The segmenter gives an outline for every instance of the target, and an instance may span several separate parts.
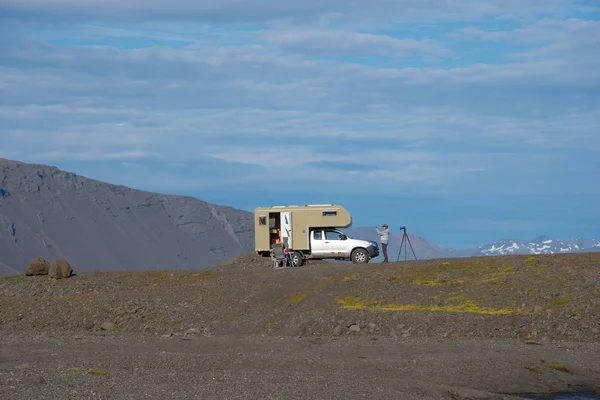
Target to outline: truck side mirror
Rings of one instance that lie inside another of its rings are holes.
[[[341,240],[347,240],[347,236],[344,234],[341,235]]]

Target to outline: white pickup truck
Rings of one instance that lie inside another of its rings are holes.
[[[349,237],[341,231],[333,228],[310,228],[310,251],[303,254],[296,251],[293,256],[293,260],[296,265],[302,264],[302,260],[298,257],[313,259],[325,259],[350,260],[355,263],[367,263],[373,258],[379,256],[379,248],[377,242],[366,240],[360,240]]]

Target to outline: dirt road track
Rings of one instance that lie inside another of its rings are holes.
[[[541,393],[576,389],[582,386],[600,393],[599,343],[546,343],[537,346],[517,340],[401,338],[336,337],[221,336],[209,337],[150,336],[110,333],[104,335],[92,333],[76,335],[11,332],[3,331],[0,343],[0,399],[22,399],[238,399],[512,399],[516,393]],[[559,365],[567,368],[568,372],[557,370]]]

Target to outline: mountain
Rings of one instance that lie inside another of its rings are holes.
[[[448,250],[440,247],[434,243],[420,236],[413,234],[407,230],[407,234],[409,241],[405,240],[406,247],[402,242],[403,232],[392,232],[390,229],[388,251],[388,257],[389,261],[397,261],[402,243],[402,250],[400,254],[400,260],[414,260],[416,255],[416,259],[427,259],[448,257]],[[349,228],[340,229],[351,237],[368,240],[376,241],[380,247],[380,256],[375,260],[384,259],[381,250],[380,238],[374,227],[349,227]]]
[[[28,262],[38,256],[51,260],[60,258],[68,260],[75,270],[141,270],[164,269],[205,269],[243,253],[254,252],[253,213],[205,202],[192,197],[167,195],[128,188],[87,178],[50,166],[17,162],[0,158],[0,275],[22,273]],[[600,241],[593,239],[559,240],[541,236],[530,241],[511,239],[498,241],[472,249],[445,249],[426,239],[407,231],[410,242],[402,247],[401,260],[480,256],[489,255],[558,253],[600,251]],[[350,236],[379,242],[379,237],[373,227],[358,226],[342,229]],[[403,235],[402,231],[390,232],[389,261],[397,261]],[[375,261],[383,260],[381,254]]]
[[[576,239],[560,240],[544,236],[540,236],[530,241],[523,241],[516,239],[510,239],[498,241],[492,243],[484,246],[480,246],[473,255],[488,255],[493,256],[497,255],[518,254],[552,254],[563,253],[586,252],[593,252],[600,251],[600,240],[592,239]]]
[[[456,249],[443,248],[424,238],[406,231],[410,241],[407,245],[403,245],[400,260],[423,259],[470,257],[483,255],[488,256],[509,255],[575,253],[584,252],[600,252],[600,240],[582,238],[561,240],[544,236],[539,236],[529,241],[525,241],[517,239],[509,239],[501,240],[474,248]],[[379,238],[374,228],[368,227],[352,227],[341,229],[350,236],[362,239],[373,240],[380,243]],[[390,232],[390,243],[388,247],[388,257],[390,261],[397,261],[403,234],[399,232]],[[380,255],[375,261],[380,261],[384,255]]]
[[[38,256],[50,260],[64,258],[77,270],[203,269],[254,249],[253,218],[252,213],[209,203],[191,197],[166,195],[133,189],[86,178],[51,166],[23,163],[0,158],[0,275],[22,273],[30,260]]]

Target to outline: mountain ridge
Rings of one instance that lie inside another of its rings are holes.
[[[23,269],[31,259],[37,256],[54,259],[63,258],[74,264],[74,269],[200,269],[209,267],[230,258],[253,250],[253,214],[232,207],[213,204],[188,196],[167,195],[107,183],[41,164],[28,164],[0,158],[0,270],[4,270],[4,274]]]
[[[31,259],[38,256],[50,259],[63,258],[72,263],[77,270],[205,269],[243,253],[254,252],[253,213],[229,206],[213,204],[190,196],[157,193],[104,182],[42,164],[31,164],[0,158],[0,275],[20,273]],[[542,234],[529,241],[517,239],[504,239],[474,248],[454,249],[441,247],[425,238],[407,231],[410,240],[399,254],[403,234],[390,231],[389,260],[469,257],[485,255],[549,254],[571,252],[600,252],[600,240],[582,238],[558,240]],[[374,227],[351,226],[342,230],[355,237],[380,242]],[[381,254],[374,262],[383,260]]]

